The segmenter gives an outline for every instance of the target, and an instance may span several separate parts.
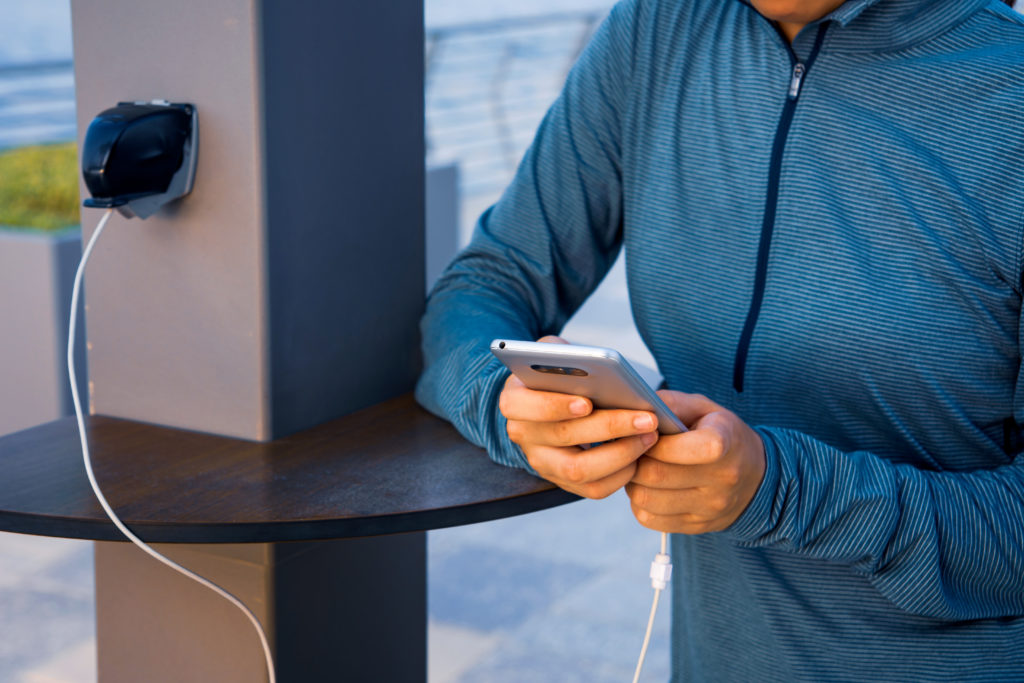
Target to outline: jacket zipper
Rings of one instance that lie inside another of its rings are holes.
[[[771,150],[767,194],[758,249],[752,298],[738,344],[734,364],[733,385],[736,392],[742,392],[744,387],[745,369],[752,336],[757,323],[763,301],[770,249],[775,223],[782,160],[787,139],[803,83],[821,48],[829,24],[823,23],[819,26],[813,46],[806,61],[800,62],[787,41],[792,67],[786,100],[777,127]]]

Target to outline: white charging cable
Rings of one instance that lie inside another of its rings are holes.
[[[651,583],[654,590],[654,597],[642,646],[633,679],[633,683],[638,683],[641,672],[651,637],[656,613],[661,592],[671,579],[672,569],[670,558],[667,552],[667,533],[661,532],[661,551],[655,558],[651,565],[650,573]]]
[[[252,611],[236,597],[226,590],[168,558],[149,546],[128,529],[113,510],[99,487],[93,472],[80,399],[78,392],[74,360],[74,346],[80,288],[87,262],[96,243],[114,209],[107,209],[83,252],[73,285],[70,316],[67,359],[72,396],[78,424],[86,473],[94,493],[108,516],[115,525],[132,543],[157,560],[215,592],[233,604],[246,615],[257,631],[265,654],[269,683],[277,683],[272,652],[264,628]]]

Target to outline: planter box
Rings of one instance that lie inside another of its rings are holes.
[[[459,245],[459,176],[457,164],[452,163],[428,167],[425,178],[425,264],[426,290],[428,291],[457,252]]]
[[[0,228],[0,434],[10,433],[73,413],[73,405],[67,376],[66,341],[68,330],[68,313],[74,276],[81,253],[81,231],[77,227],[53,233]],[[86,356],[84,346],[84,315],[80,308],[76,347],[76,369],[78,373],[80,395],[87,408]]]

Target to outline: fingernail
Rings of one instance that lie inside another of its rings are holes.
[[[651,446],[657,439],[657,434],[653,432],[641,435],[642,442],[645,447]]]
[[[586,401],[580,398],[576,398],[569,404],[570,412],[576,415],[585,415],[588,411],[588,405]]]
[[[640,415],[634,418],[633,423],[635,428],[642,431],[651,431],[654,427],[654,422],[651,416],[646,414],[644,415]]]

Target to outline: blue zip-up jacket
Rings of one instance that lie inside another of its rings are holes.
[[[507,374],[487,350],[495,337],[533,339],[557,331],[597,285],[623,245],[635,321],[670,388],[706,394],[756,427],[766,446],[767,470],[755,500],[726,532],[673,539],[673,671],[675,680],[1024,680],[1024,459],[1019,425],[1024,424],[1024,376],[1021,371],[1022,254],[1024,250],[1024,19],[995,0],[851,0],[801,32],[790,47],[772,25],[741,0],[628,0],[616,6],[576,65],[506,193],[480,220],[471,243],[435,285],[423,323],[426,369],[416,392],[423,405],[452,422],[500,463],[528,468],[520,450],[508,440],[497,399]]]

